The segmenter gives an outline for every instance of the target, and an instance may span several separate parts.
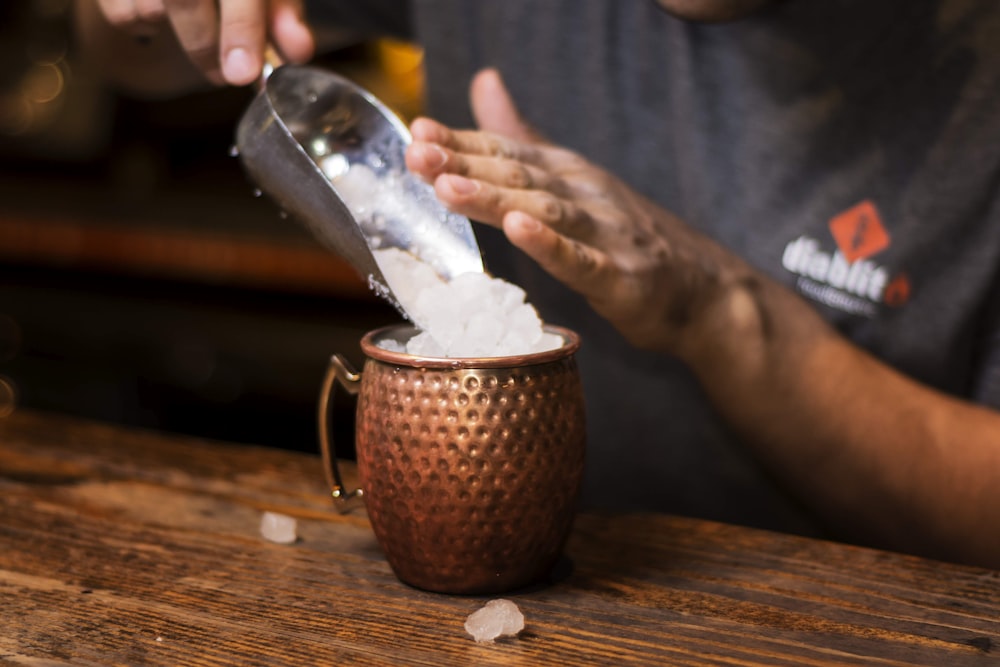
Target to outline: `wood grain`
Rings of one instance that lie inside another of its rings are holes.
[[[506,596],[518,602],[528,624],[521,636],[478,645],[464,632],[463,623],[487,599],[422,593],[398,582],[386,564],[360,507],[343,514],[331,507],[317,456],[167,436],[23,411],[0,421],[0,663],[55,665],[663,665],[976,665],[1000,662],[1000,573],[698,520],[658,515],[580,515],[563,561],[548,584]],[[272,544],[259,537],[260,514],[268,509],[297,517],[300,539],[293,545]]]

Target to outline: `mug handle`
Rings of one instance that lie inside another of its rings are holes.
[[[333,398],[334,382],[339,381],[342,387],[351,395],[357,396],[360,388],[361,373],[355,372],[345,357],[335,353],[331,358],[322,384],[318,412],[318,427],[324,471],[333,497],[336,501],[344,501],[363,496],[363,489],[346,490],[337,462],[335,448],[329,426],[329,412]]]

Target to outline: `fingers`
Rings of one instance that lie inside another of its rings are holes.
[[[594,236],[595,224],[589,213],[569,200],[558,197],[549,192],[541,190],[522,190],[500,187],[488,182],[470,179],[454,174],[444,173],[434,181],[435,194],[450,210],[476,220],[499,227],[507,213],[518,211],[525,213],[559,233],[578,240],[586,241]]]
[[[134,0],[98,0],[97,4],[100,9],[101,13],[110,24],[115,27],[121,29],[138,20]]]
[[[192,63],[212,82],[218,85],[224,82],[219,60],[219,16],[215,0],[165,0],[170,22],[178,41]]]
[[[440,174],[447,172],[493,183],[503,187],[526,190],[531,189],[547,190],[559,195],[564,189],[559,179],[553,177],[546,171],[533,165],[514,160],[491,158],[454,152],[436,144],[421,142],[413,142],[406,150],[406,164],[409,169],[429,182],[433,182]]]
[[[246,85],[258,80],[263,70],[265,45],[269,34],[284,58],[291,62],[303,62],[312,57],[315,47],[313,36],[304,19],[302,0],[177,0],[101,0],[106,3],[119,2],[156,2],[163,3],[173,29],[182,47],[190,60],[209,80],[217,84]]]
[[[273,0],[270,24],[271,37],[284,59],[292,63],[304,63],[314,56],[315,48],[315,41],[312,32],[304,20],[304,12],[302,0]]]
[[[413,140],[428,143],[434,143],[458,153],[472,154],[490,157],[497,157],[512,159],[542,167],[546,167],[546,155],[542,147],[534,144],[525,143],[506,137],[481,131],[467,130],[454,130],[428,118],[419,118],[412,121],[410,129]]]
[[[458,131],[426,118],[415,120],[410,129],[414,140],[406,150],[406,164],[410,170],[435,185],[436,194],[450,210],[498,227],[507,212],[517,210],[525,212],[561,233],[580,240],[587,240],[593,235],[594,220],[577,204],[570,185],[560,176],[560,167],[577,167],[578,157],[568,151],[532,144],[527,144],[479,131]]]
[[[156,23],[165,19],[165,9],[163,0],[135,0],[135,10],[139,21],[147,23]]]
[[[567,243],[586,242],[594,237],[596,225],[576,187],[563,178],[563,174],[576,175],[586,164],[575,153],[549,145],[522,120],[497,71],[488,68],[474,78],[470,91],[474,114],[481,131],[455,130],[427,118],[417,118],[411,125],[412,142],[405,155],[408,169],[434,184],[436,195],[449,209],[473,219],[500,227],[509,214],[520,213],[543,225],[556,236],[563,235]]]
[[[521,117],[498,71],[491,68],[480,71],[474,78],[470,86],[470,101],[474,117],[481,130],[507,137],[521,142],[532,143],[542,142],[542,137],[530,127]]]
[[[147,36],[156,32],[157,24],[162,23],[166,17],[166,10],[163,0],[98,0],[98,6],[105,19],[115,28],[139,37]]]
[[[220,47],[222,74],[228,84],[235,85],[247,85],[257,80],[261,75],[263,67],[263,54],[267,30],[267,0],[231,0],[220,4]]]
[[[524,213],[516,211],[505,216],[502,222],[502,228],[509,241],[538,263],[542,268],[558,280],[592,300],[603,298],[610,283],[611,264],[606,256],[597,249],[561,235],[539,221]]]

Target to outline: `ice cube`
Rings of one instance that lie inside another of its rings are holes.
[[[265,511],[261,519],[260,530],[261,536],[270,541],[281,544],[289,544],[294,543],[297,539],[296,529],[297,523],[295,518],[275,512]]]
[[[493,286],[494,294],[493,298],[498,303],[498,307],[504,312],[510,312],[525,302],[526,298],[526,294],[523,289],[511,283],[503,281],[496,281]]]
[[[485,643],[492,643],[499,636],[516,636],[525,626],[524,616],[515,603],[506,599],[495,599],[486,603],[486,605],[468,616],[464,625],[465,630],[478,642]]]
[[[509,315],[506,322],[506,330],[508,334],[514,334],[532,344],[534,344],[543,334],[541,321],[533,307],[527,304],[522,304],[514,309]]]
[[[377,175],[370,169],[361,165],[350,165],[346,158],[339,153],[328,157],[322,161],[322,168],[325,174],[334,182],[337,192],[357,218],[364,219],[364,215],[358,215],[358,209],[364,209],[368,203],[372,201],[377,193],[379,184]]]
[[[423,332],[411,338],[406,347],[406,351],[410,354],[428,357],[443,357],[447,356],[444,347],[439,343],[427,332]]]
[[[329,179],[335,182],[341,177],[348,173],[350,165],[347,159],[343,154],[337,154],[329,155],[320,161],[319,165],[325,176]],[[320,155],[325,155],[329,153],[329,145],[324,142],[319,144],[314,143],[313,147],[313,151]],[[348,201],[348,206],[352,206],[352,202]],[[355,193],[352,190],[349,196]],[[350,187],[349,181],[346,187]]]
[[[386,338],[378,341],[377,345],[382,349],[392,352],[406,353],[406,347],[399,341],[393,338]]]
[[[495,356],[504,328],[504,324],[496,313],[481,311],[471,315],[466,322],[461,340],[464,348],[470,351],[476,356]]]
[[[564,341],[562,337],[558,335],[549,333],[544,333],[540,339],[535,343],[532,352],[539,352],[557,349],[563,345]]]

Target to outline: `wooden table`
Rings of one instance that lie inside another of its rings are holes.
[[[639,664],[816,665],[823,664],[956,666],[1000,661],[1000,573],[721,524],[660,515],[580,515],[567,548],[567,563],[549,585],[509,595],[525,613],[527,626],[520,636],[480,645],[464,632],[463,623],[487,599],[422,593],[397,582],[382,556],[361,509],[342,515],[330,507],[316,456],[133,431],[22,410],[0,421],[0,663],[19,665],[600,665]],[[259,535],[260,518],[265,509],[297,517],[300,540],[290,546],[268,542]]]

